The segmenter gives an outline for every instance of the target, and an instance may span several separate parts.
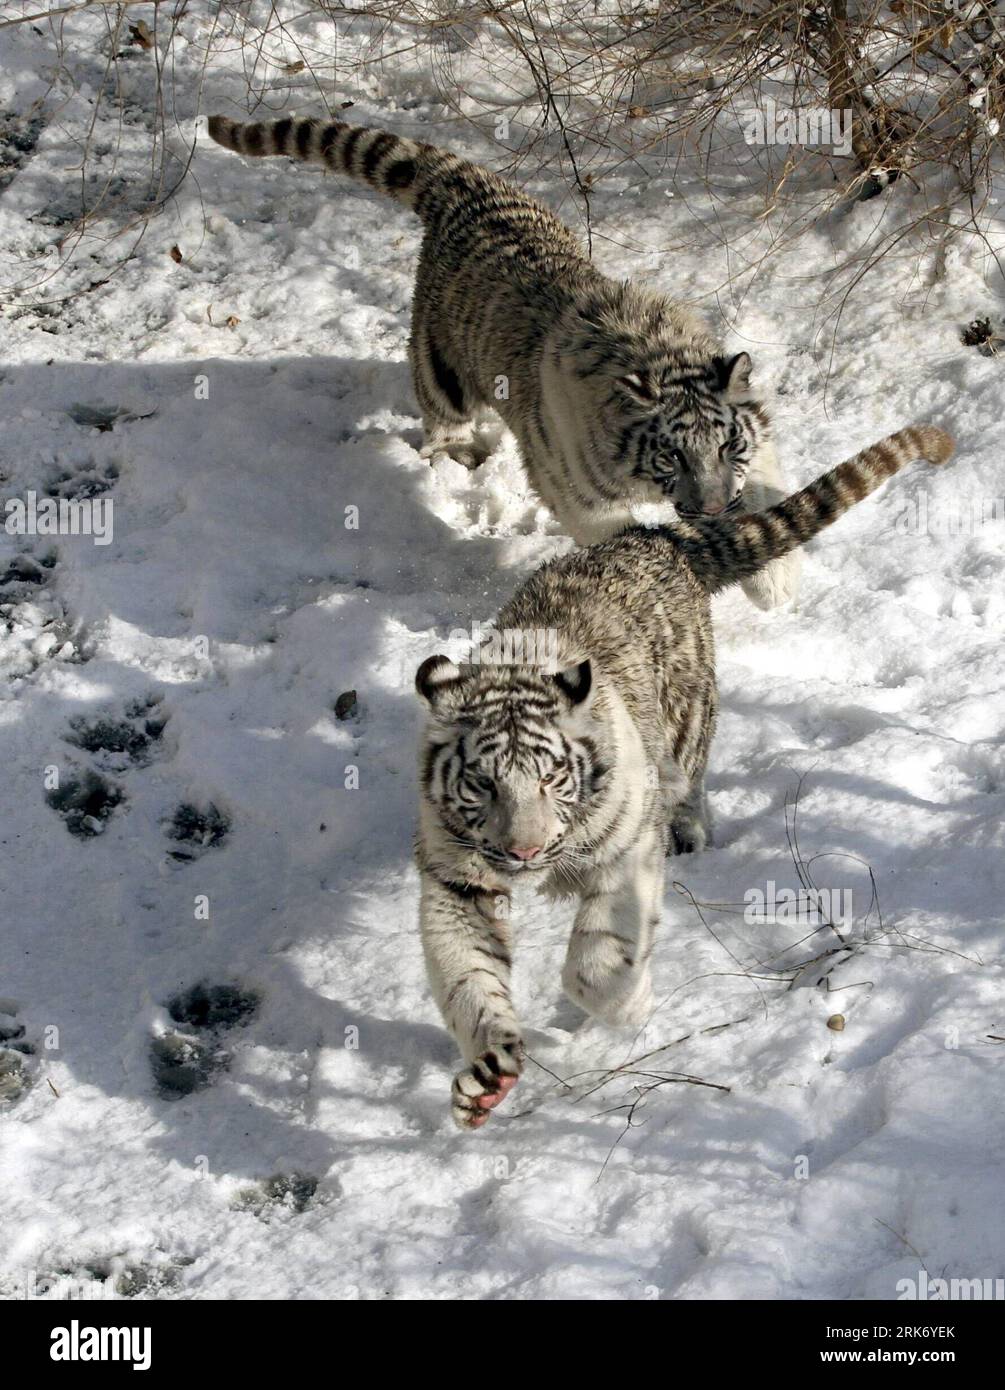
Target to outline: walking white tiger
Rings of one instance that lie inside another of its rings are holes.
[[[759,515],[710,518],[668,529],[635,529],[540,567],[503,608],[496,625],[498,633],[553,633],[558,662],[549,669],[530,663],[502,665],[479,659],[459,668],[442,655],[421,665],[415,681],[429,713],[420,756],[421,797],[417,857],[421,878],[421,932],[432,992],[465,1060],[451,1091],[454,1119],[464,1128],[477,1128],[515,1083],[525,1059],[521,1031],[510,995],[509,888],[515,875],[534,875],[541,886],[580,898],[562,977],[566,992],[582,1009],[611,1024],[640,1024],[651,1009],[649,960],[661,907],[665,850],[701,847],[708,833],[703,778],[718,705],[709,594],[752,575],[815,535],[913,458],[944,463],[954,446],[943,430],[929,426],[902,430],[834,468],[777,506]]]
[[[290,117],[269,123],[240,124],[216,115],[208,123],[214,141],[247,156],[287,155],[361,180],[415,211],[425,225],[412,310],[411,362],[429,457],[445,453],[473,468],[486,456],[477,420],[490,408],[499,414],[516,438],[531,486],[578,544],[592,544],[638,522],[638,503],[672,501],[680,515],[717,513],[734,506],[753,513],[781,499],[785,492],[772,441],[768,414],[750,385],[751,359],[745,351],[728,357],[688,307],[633,285],[607,279],[586,259],[575,236],[550,212],[510,183],[446,151],[382,131]],[[789,554],[743,582],[749,598],[766,609],[794,595],[798,584],[799,556]]]

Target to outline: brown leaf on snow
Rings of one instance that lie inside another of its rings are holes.
[[[226,327],[232,329],[236,328],[240,322],[239,317],[233,314],[228,315],[221,324],[214,321],[212,311],[214,305],[208,304],[206,311],[207,319],[210,324],[215,327]]]
[[[148,50],[154,48],[154,40],[151,30],[144,20],[140,19],[134,24],[129,24],[129,32],[132,43],[136,44]]]
[[[334,705],[334,713],[338,719],[344,720],[353,716],[357,708],[357,693],[354,689],[341,693],[337,698]]]

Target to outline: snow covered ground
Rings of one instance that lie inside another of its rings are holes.
[[[79,146],[92,119],[98,171],[118,174],[111,204],[32,297],[2,290],[0,495],[100,496],[114,503],[114,539],[0,535],[0,905],[1,1292],[185,1298],[896,1298],[899,1279],[1005,1273],[1003,868],[1005,627],[1001,518],[945,535],[959,508],[1005,506],[1002,362],[960,345],[960,325],[1003,302],[979,246],[961,240],[937,275],[919,246],[873,273],[836,323],[819,312],[825,276],[857,252],[874,220],[913,217],[921,196],[905,185],[806,232],[762,266],[773,228],[728,170],[711,192],[692,174],[651,177],[643,158],[596,182],[592,207],[597,261],[695,302],[772,388],[784,465],[798,484],[894,427],[931,419],[958,437],[952,465],[902,475],[811,546],[796,608],[764,615],[732,592],[716,602],[723,710],[709,777],[719,847],[669,865],[654,1019],[636,1038],[585,1023],[559,996],[558,972],[571,909],[525,901],[515,983],[535,1064],[481,1134],[455,1133],[446,1106],[456,1054],[425,991],[412,860],[417,663],[494,610],[534,565],[570,544],[528,494],[509,441],[476,473],[423,462],[405,355],[419,224],[360,188],[278,160],[248,166],[200,137],[189,177],[120,265],[132,236],[108,240],[148,173],[152,58],[142,50],[118,64],[128,119],[95,95],[104,17],[74,18],[71,62],[36,126],[14,123],[46,89],[52,46],[30,27],[2,33],[0,106],[21,147],[0,201],[3,286],[52,270],[80,189]],[[745,894],[798,886],[784,819],[801,778],[798,840],[821,885],[853,893],[855,951],[818,987],[772,972],[834,942],[793,924],[744,921]],[[512,153],[436,106],[428,57],[412,51],[341,92],[358,120],[437,140],[501,168]],[[244,69],[235,44],[206,56],[200,6],[177,36],[174,103],[182,134],[202,109],[239,113]],[[574,221],[577,207],[552,176],[530,184]],[[622,1107],[662,1076],[627,1130]],[[608,1069],[663,1047],[631,1076]],[[357,705],[340,719],[334,703],[354,689]],[[882,915],[868,912],[872,868]]]

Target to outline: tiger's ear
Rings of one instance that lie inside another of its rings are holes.
[[[753,363],[748,353],[742,352],[730,358],[716,357],[715,364],[719,381],[719,389],[729,398],[742,396],[749,388]]]
[[[457,683],[460,677],[460,670],[445,654],[430,656],[419,666],[415,679],[416,690],[420,696],[434,710],[446,690]]]
[[[574,707],[583,704],[589,695],[592,687],[592,669],[589,659],[554,675],[553,680]]]

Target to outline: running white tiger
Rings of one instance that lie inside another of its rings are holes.
[[[703,777],[718,706],[709,594],[750,576],[812,537],[915,457],[941,464],[952,454],[952,440],[937,427],[906,428],[838,466],[772,509],[757,515],[708,518],[667,529],[635,529],[540,567],[504,607],[495,626],[498,633],[554,634],[557,665],[501,665],[479,659],[459,668],[442,655],[424,661],[415,680],[429,713],[420,755],[421,798],[417,857],[421,878],[421,933],[432,993],[465,1058],[451,1090],[454,1119],[464,1128],[478,1128],[519,1077],[524,1061],[522,1034],[510,996],[509,886],[515,874],[532,874],[541,887],[580,898],[562,977],[565,990],[586,1012],[613,1025],[642,1023],[651,1009],[650,956],[661,909],[665,851],[701,848],[708,834]]]
[[[287,155],[358,179],[410,208],[425,224],[413,303],[410,351],[416,395],[422,412],[427,457],[445,454],[475,468],[488,452],[477,426],[489,409],[500,415],[515,437],[532,487],[578,544],[591,544],[639,522],[638,503],[672,501],[680,516],[720,512],[731,506],[757,512],[785,496],[766,411],[750,384],[751,360],[746,352],[727,357],[693,312],[678,302],[602,275],[584,255],[576,238],[554,215],[509,182],[442,149],[374,129],[288,117],[271,123],[241,124],[217,115],[208,122],[212,139],[247,156]],[[798,586],[799,556],[792,553],[744,581],[745,592],[765,609],[791,598]]]

